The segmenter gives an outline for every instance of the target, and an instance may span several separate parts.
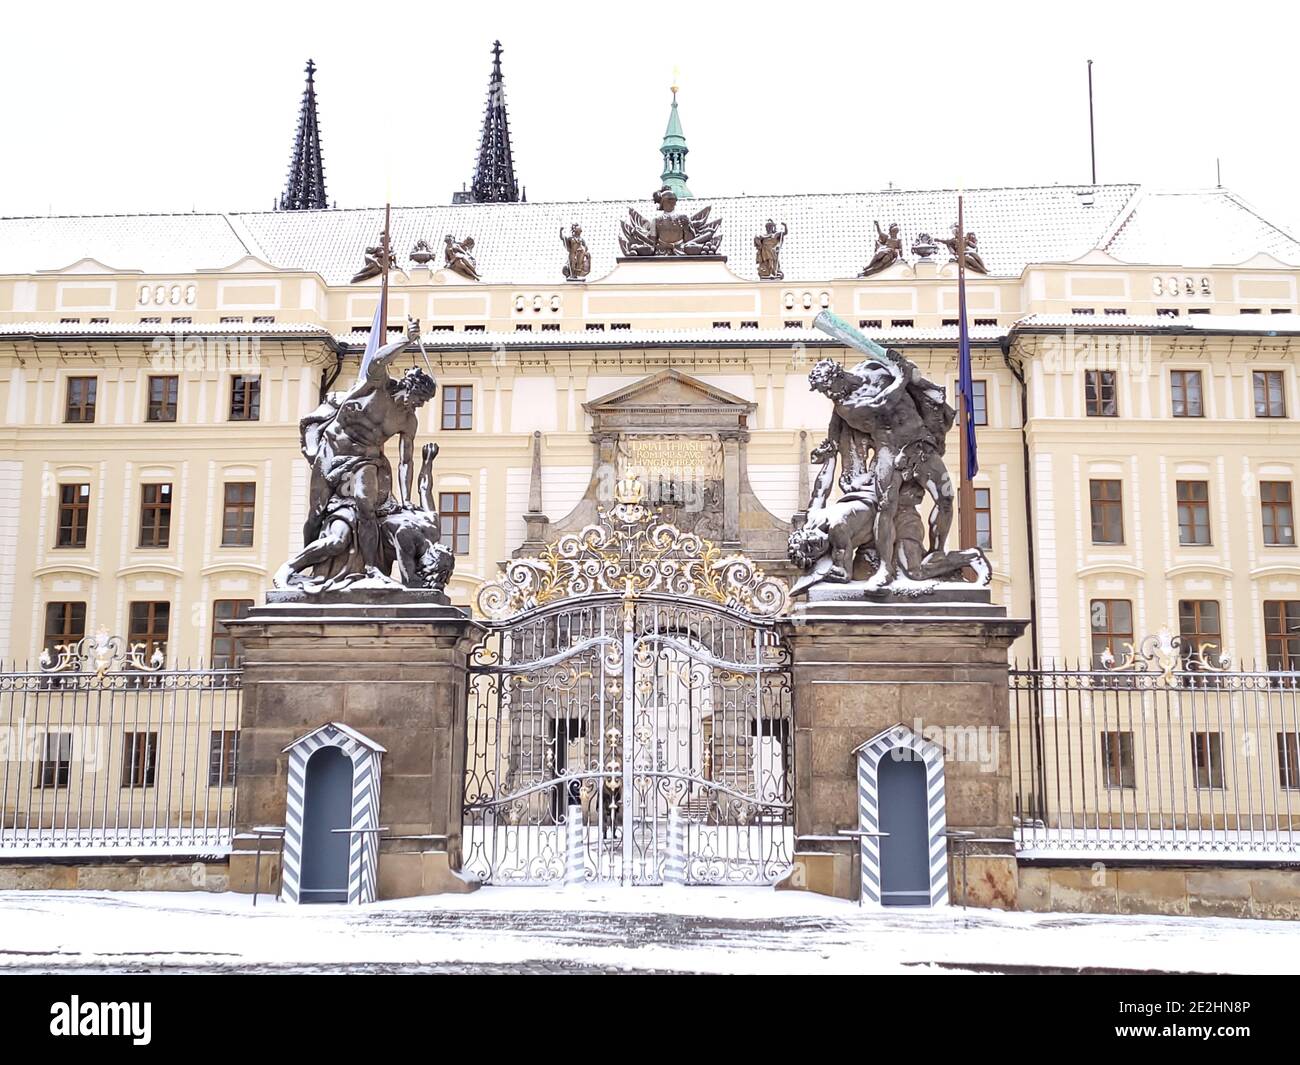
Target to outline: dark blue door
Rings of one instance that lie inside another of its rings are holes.
[[[895,760],[893,751],[888,753],[880,760],[877,777],[879,790],[880,830],[889,834],[880,840],[881,869],[881,905],[904,906],[929,906],[930,900],[926,775],[924,762],[904,749],[902,760]]]
[[[351,759],[338,747],[328,746],[318,749],[308,760],[305,773],[304,808],[300,894],[302,903],[347,902],[350,834],[332,830],[351,828],[353,768]]]

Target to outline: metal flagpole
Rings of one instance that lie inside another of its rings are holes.
[[[971,414],[966,389],[962,388],[958,406],[961,459],[958,504],[958,522],[959,546],[964,549],[976,546],[975,497],[971,468],[971,450],[968,444]],[[967,335],[965,287],[965,267],[966,239],[964,227],[963,196],[959,194],[956,242],[958,270],[959,338]],[[970,374],[968,341],[964,346],[959,339],[959,384]],[[963,360],[967,363],[963,373]]]
[[[391,204],[386,204],[385,213],[385,224],[381,241],[382,262],[383,268],[380,303],[380,329],[379,346],[386,342],[388,333],[387,324],[389,270],[391,263],[390,223],[391,217]]]
[[[1093,97],[1093,83],[1092,74],[1093,60],[1087,60],[1088,84],[1090,139],[1091,165],[1091,180],[1094,186],[1097,182],[1096,167],[1094,114]]]

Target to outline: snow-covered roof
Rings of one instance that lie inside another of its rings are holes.
[[[1262,252],[1290,264],[1300,264],[1300,243],[1263,219],[1224,188],[1192,192],[1142,191],[1134,184],[965,189],[965,219],[993,276],[1017,276],[1029,264],[1073,262],[1098,247],[1123,261],[1194,266],[1236,264]],[[346,284],[361,266],[364,247],[374,243],[383,225],[383,208],[213,214],[0,218],[0,275],[63,269],[87,257],[116,270],[163,274],[225,268],[249,255],[278,269],[316,271],[330,284]],[[790,283],[855,277],[870,258],[876,237],[874,222],[899,224],[906,251],[923,231],[937,238],[949,235],[956,213],[956,190],[887,190],[875,192],[727,197],[681,201],[680,209],[693,213],[708,207],[722,219],[722,252],[737,275],[756,280],[753,239],[768,218],[790,226],[781,260]],[[615,267],[619,228],[631,207],[647,217],[655,212],[647,196],[637,200],[448,205],[392,208],[393,243],[402,267],[417,239],[427,240],[440,257],[444,234],[473,237],[482,279],[489,283],[558,284],[565,259],[558,232],[576,220],[582,225],[592,256],[591,278],[598,279]]]
[[[171,323],[165,314],[161,323],[129,322],[90,323],[84,318],[74,322],[40,321],[0,322],[0,336],[70,336],[83,337],[106,336],[141,337],[184,335],[214,336],[287,335],[330,336],[329,330],[317,324],[282,322],[249,324],[239,323]]]
[[[1225,333],[1259,335],[1283,335],[1300,334],[1300,314],[1195,314],[1175,316],[1123,315],[1032,314],[1018,320],[1013,328],[1020,331],[1073,329],[1084,332],[1101,332],[1112,331],[1124,333],[1144,331]]]
[[[710,329],[663,330],[636,329],[593,331],[501,332],[433,332],[422,335],[423,346],[432,350],[479,350],[531,348],[656,347],[704,347],[842,346],[840,341],[816,329]],[[958,343],[957,326],[935,328],[892,328],[887,331],[871,330],[871,337],[882,343],[903,346],[932,343]],[[969,330],[974,343],[994,343],[1006,333],[1002,328],[979,325]],[[367,340],[366,332],[335,334],[336,342],[348,346],[364,346]]]

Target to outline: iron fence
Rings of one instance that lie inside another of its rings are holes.
[[[160,650],[146,659],[144,648],[101,633],[42,655],[38,668],[0,672],[0,857],[117,854],[217,854],[229,851],[233,822],[241,672],[237,669],[167,669]]]
[[[1240,859],[1300,859],[1300,672],[1234,670],[1227,658],[1188,648],[1178,638],[1162,633],[1128,649],[1120,661],[1108,654],[1085,666],[1011,670],[1011,737],[1018,847],[1023,856],[1127,854],[1171,858],[1212,855]]]

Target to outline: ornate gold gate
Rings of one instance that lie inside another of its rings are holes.
[[[565,878],[631,884],[660,883],[675,869],[686,882],[771,883],[784,873],[791,863],[793,766],[789,657],[773,623],[788,603],[787,588],[740,556],[726,556],[710,542],[659,521],[634,490],[583,531],[562,538],[533,559],[514,559],[499,580],[481,590],[478,605],[491,621],[471,660],[464,850],[464,870],[494,883],[558,881]]]

